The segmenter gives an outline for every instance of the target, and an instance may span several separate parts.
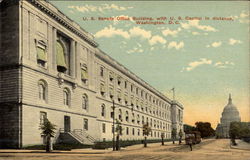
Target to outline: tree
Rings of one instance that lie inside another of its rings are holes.
[[[196,131],[196,128],[193,126],[186,124],[183,125],[184,131],[185,132]]]
[[[196,130],[200,132],[201,133],[201,137],[203,138],[206,137],[210,137],[215,135],[215,130],[211,127],[211,123],[207,122],[197,122],[195,123],[196,127]]]
[[[144,124],[143,123],[143,128],[144,142],[144,147],[147,147],[147,137],[150,133],[151,132],[151,128],[148,123]]]
[[[250,137],[250,130],[247,123],[243,122],[231,122],[230,125],[229,133],[231,140],[231,141],[233,145],[237,145],[236,141],[234,140],[237,138],[241,138]]]
[[[120,135],[122,135],[122,131],[123,129],[121,125],[121,122],[118,120],[116,120],[116,125],[115,132],[117,133],[116,140],[116,150],[119,150],[120,148]]]
[[[42,131],[41,135],[45,138],[46,142],[46,152],[51,152],[52,150],[52,146],[50,145],[52,145],[51,141],[51,137],[54,137],[56,128],[56,125],[52,124],[46,117],[43,122],[40,127],[40,128]]]
[[[183,134],[182,129],[180,129],[179,134],[179,144],[183,143],[182,142],[182,138]]]
[[[177,133],[177,129],[175,128],[173,128],[171,133],[173,142],[174,145],[175,143],[175,141]]]

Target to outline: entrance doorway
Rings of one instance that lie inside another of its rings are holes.
[[[64,131],[66,132],[70,132],[70,116],[64,116]]]

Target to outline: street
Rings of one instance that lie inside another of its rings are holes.
[[[163,146],[160,145],[160,143],[150,144],[145,148],[141,145],[137,145],[128,147],[119,151],[114,152],[110,150],[96,150],[92,151],[84,149],[80,150],[73,150],[69,152],[55,153],[46,153],[39,151],[33,151],[26,153],[21,150],[17,153],[11,152],[11,150],[0,150],[0,160],[48,160],[111,160],[250,160],[250,150],[231,149],[229,145],[229,139],[221,139],[217,140],[213,139],[209,139],[204,141],[200,144],[193,146],[193,151],[190,151],[190,146],[167,143]]]

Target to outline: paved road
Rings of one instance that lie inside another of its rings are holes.
[[[107,151],[103,152],[89,152],[86,150],[78,150],[68,153],[6,153],[0,153],[0,160],[250,160],[250,150],[245,150],[231,149],[229,145],[229,140],[221,139],[219,140],[208,140],[204,141],[200,144],[194,146],[192,151],[190,151],[189,147],[185,145],[174,145],[169,143],[164,146],[160,146],[160,144],[149,144],[149,148],[143,148],[142,145],[137,145],[129,147],[121,151],[111,152]]]

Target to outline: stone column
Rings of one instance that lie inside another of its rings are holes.
[[[75,58],[75,41],[72,39],[71,38],[70,45],[70,74],[74,79],[75,77],[75,61],[76,63]]]
[[[52,45],[51,43],[52,47],[52,56],[53,54],[52,59],[52,67],[55,72],[57,71],[56,56],[56,51],[57,37],[57,32],[56,28],[53,28]]]

